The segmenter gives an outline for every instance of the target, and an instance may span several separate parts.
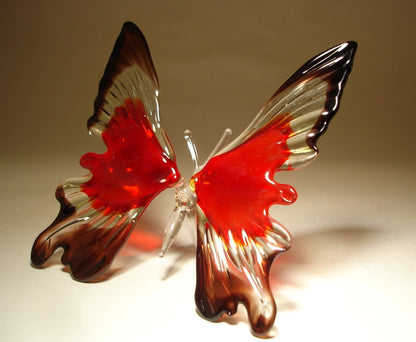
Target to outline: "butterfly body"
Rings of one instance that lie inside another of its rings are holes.
[[[32,264],[40,267],[59,247],[63,248],[62,263],[70,266],[72,276],[77,280],[88,281],[99,278],[107,269],[129,236],[135,224],[153,198],[166,189],[172,187],[176,189],[174,210],[167,226],[160,256],[164,255],[188,215],[197,215],[197,243],[196,250],[197,278],[195,301],[199,314],[210,320],[218,320],[223,314],[234,315],[240,302],[245,305],[254,335],[265,335],[272,328],[276,313],[276,306],[269,283],[270,267],[276,256],[291,246],[290,233],[268,214],[270,206],[276,204],[292,204],[298,196],[291,185],[277,183],[278,172],[294,170],[307,164],[318,156],[317,141],[338,109],[342,91],[352,66],[356,43],[347,42],[326,50],[306,63],[276,91],[246,129],[229,143],[224,142],[230,134],[228,130],[203,166],[199,166],[196,148],[189,131],[184,134],[195,165],[195,173],[187,184],[180,174],[173,149],[160,122],[158,98],[158,80],[146,41],[140,30],[132,22],[124,24],[99,85],[99,91],[94,104],[94,113],[87,122],[90,132],[101,137],[108,150],[102,154],[88,153],[81,157],[80,164],[91,172],[87,176],[67,180],[57,187],[56,197],[62,206],[57,217],[35,240],[32,250]]]

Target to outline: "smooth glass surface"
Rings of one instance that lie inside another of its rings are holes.
[[[63,247],[62,263],[69,266],[73,278],[83,281],[95,281],[103,275],[127,240],[144,211],[153,199],[164,190],[171,187],[176,187],[175,208],[166,229],[160,256],[164,255],[178,233],[185,218],[197,214],[197,237],[196,256],[197,272],[195,300],[199,314],[209,320],[220,320],[224,314],[231,316],[237,313],[238,303],[246,307],[252,332],[257,336],[268,336],[276,317],[276,305],[270,284],[270,270],[276,256],[291,247],[291,237],[288,231],[268,213],[273,204],[292,204],[298,196],[291,185],[279,183],[275,179],[275,172],[293,170],[306,165],[318,155],[316,143],[339,108],[340,98],[352,66],[352,60],[357,46],[355,42],[347,42],[326,50],[306,63],[278,89],[247,128],[231,142],[226,143],[232,131],[227,129],[207,162],[200,166],[196,147],[189,130],[184,134],[195,166],[195,173],[187,184],[178,171],[174,152],[160,121],[158,99],[158,80],[146,41],[140,30],[131,22],[124,24],[99,85],[99,92],[94,104],[94,114],[88,121],[89,131],[101,137],[108,150],[104,154],[87,153],[80,159],[81,166],[90,170],[90,174],[81,178],[68,180],[59,185],[56,193],[61,209],[56,219],[35,241],[32,251],[32,263],[40,268],[58,248]]]

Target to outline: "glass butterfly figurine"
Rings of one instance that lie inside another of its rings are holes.
[[[166,229],[160,255],[164,255],[178,232],[185,217],[191,213],[197,216],[197,244],[196,249],[197,279],[195,299],[199,314],[209,320],[218,320],[223,314],[234,315],[240,302],[246,307],[252,331],[256,335],[265,335],[274,324],[276,306],[269,283],[269,271],[274,258],[291,247],[290,233],[268,214],[269,207],[274,204],[290,204],[296,200],[297,194],[292,186],[275,182],[274,176],[277,171],[293,170],[304,166],[318,156],[317,141],[338,109],[342,92],[352,67],[352,62],[357,46],[356,42],[346,42],[327,50],[308,61],[276,91],[245,130],[230,142],[231,131],[227,130],[207,161],[200,165],[196,148],[189,130],[184,133],[195,167],[195,172],[189,182],[185,182],[177,168],[174,152],[160,121],[158,98],[158,80],[146,41],[140,30],[132,22],[126,22],[119,35],[99,85],[99,91],[94,104],[94,113],[88,120],[88,131],[101,137],[108,149],[104,154],[87,153],[81,157],[80,164],[91,171],[86,177],[65,180],[56,190],[56,197],[61,207],[57,218],[35,240],[31,255],[33,265],[40,266],[60,247],[64,250],[61,260],[63,264],[69,265],[73,278],[82,281],[90,281],[99,277],[106,271],[125,242],[145,209],[155,196],[169,187],[176,187],[176,205]]]

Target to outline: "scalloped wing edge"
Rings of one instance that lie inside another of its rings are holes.
[[[264,335],[272,328],[276,314],[276,306],[269,282],[269,274],[271,265],[277,255],[289,249],[291,245],[291,237],[288,231],[279,223],[269,216],[270,227],[262,237],[253,237],[247,236],[243,241],[235,240],[230,236],[226,239],[220,236],[209,222],[199,205],[197,211],[198,224],[197,247],[197,280],[195,298],[197,309],[201,316],[211,321],[216,321],[226,314],[230,316],[236,313],[238,304],[241,303],[246,307],[252,331],[255,335]]]
[[[85,177],[69,179],[57,187],[55,195],[60,204],[60,210],[56,218],[36,239],[32,248],[31,259],[34,266],[41,267],[52,254],[60,247],[64,250],[61,260],[62,264],[69,266],[73,278],[80,281],[90,281],[98,278],[108,269],[118,252],[127,240],[137,221],[145,208],[136,208],[124,213],[115,212],[108,215],[104,208],[97,210],[92,207],[89,197],[81,191],[81,187],[90,177],[90,175]]]
[[[153,197],[148,199],[145,204],[126,211],[110,210],[104,206],[98,208],[94,200],[95,195],[88,196],[82,187],[93,178],[93,172],[84,177],[69,179],[58,186],[55,195],[60,204],[60,211],[55,220],[38,236],[33,245],[31,255],[33,266],[42,266],[51,255],[60,247],[64,249],[62,263],[70,266],[71,272],[75,279],[83,281],[89,281],[98,277],[110,266],[114,258],[130,234],[136,221]],[[126,100],[138,99],[143,105],[145,109],[143,118],[148,121],[150,128],[154,133],[165,155],[175,164],[175,155],[164,130],[160,124],[158,99],[158,81],[147,43],[142,33],[134,23],[125,22],[115,44],[102,78],[99,84],[99,91],[94,104],[94,113],[87,122],[90,133],[94,133],[101,137],[107,128],[114,129],[111,125],[113,118],[126,103]],[[86,154],[90,156],[103,156],[95,154]]]

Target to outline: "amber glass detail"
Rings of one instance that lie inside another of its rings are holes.
[[[127,22],[123,26],[104,72],[94,104],[94,112],[87,122],[90,133],[101,137],[108,150],[104,154],[88,153],[81,157],[81,165],[91,171],[87,176],[64,181],[56,190],[56,196],[61,206],[58,216],[35,240],[31,256],[34,266],[42,266],[57,248],[63,248],[62,263],[69,266],[74,279],[85,281],[95,280],[105,272],[131,233],[135,224],[152,199],[167,187],[175,187],[175,207],[167,226],[159,255],[164,256],[187,216],[197,215],[197,279],[195,299],[198,312],[208,320],[218,320],[224,315],[234,315],[240,302],[246,307],[252,331],[257,336],[266,336],[275,322],[276,305],[269,282],[270,268],[276,256],[291,247],[290,233],[268,214],[270,206],[276,204],[292,204],[298,196],[292,185],[277,183],[278,172],[295,170],[313,161],[318,155],[317,140],[325,131],[338,109],[357,46],[356,42],[345,42],[325,51],[308,61],[285,82],[266,103],[245,130],[228,144],[231,130],[227,129],[207,161],[201,166],[191,132],[185,130],[185,138],[196,170],[188,185],[182,178],[176,165],[175,154],[160,121],[158,97],[159,93],[158,79],[145,37],[133,23]]]

